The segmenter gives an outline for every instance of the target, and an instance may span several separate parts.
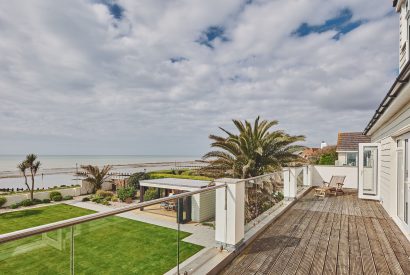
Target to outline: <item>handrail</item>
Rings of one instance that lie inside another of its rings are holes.
[[[0,235],[0,244],[4,243],[47,232],[86,222],[103,218],[123,213],[130,211],[139,209],[143,207],[149,206],[163,202],[182,198],[190,196],[208,191],[215,190],[226,186],[226,183],[221,185],[213,186],[200,189],[195,191],[187,192],[176,195],[169,197],[152,200],[121,208],[103,212],[96,213],[57,222],[39,226],[3,234]]]

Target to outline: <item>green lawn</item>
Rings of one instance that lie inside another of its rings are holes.
[[[73,232],[74,236],[74,265],[76,274],[162,274],[175,266],[177,257],[177,231],[170,229],[118,217],[110,217],[74,226]],[[47,233],[0,245],[0,274],[70,274],[71,235],[71,228],[66,228]],[[63,204],[15,212],[0,215],[0,232],[4,233],[65,219],[92,213],[92,211]],[[198,252],[203,247],[188,243],[180,242],[180,258],[181,262]],[[188,233],[180,232],[180,239],[187,237]]]

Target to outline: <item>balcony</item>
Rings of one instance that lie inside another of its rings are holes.
[[[349,187],[354,178],[351,167],[305,167],[286,168],[282,171],[244,180],[238,179],[218,179],[208,186],[174,195],[114,209],[102,206],[94,207],[95,213],[54,223],[7,233],[0,236],[0,273],[17,274],[36,274],[40,273],[61,274],[200,274],[213,273],[234,274],[410,274],[410,243],[378,202],[358,199],[356,189],[345,188],[345,193],[337,196],[315,197],[312,187],[329,174],[346,173],[348,182],[345,187]],[[189,211],[189,202],[198,201],[192,197],[199,194],[214,196],[214,205],[209,207],[204,203],[192,205],[192,211],[209,211],[195,207],[204,207],[214,211],[214,218],[205,222],[181,224]],[[158,207],[167,203],[176,207],[150,211],[152,206]],[[89,203],[77,202],[71,206],[91,209]],[[35,219],[35,210],[28,210],[29,218]]]

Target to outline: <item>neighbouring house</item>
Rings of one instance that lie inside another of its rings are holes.
[[[409,25],[410,21],[407,16],[410,10],[408,1],[400,1],[394,0],[393,5],[400,15],[399,74],[365,129],[364,134],[370,137],[371,143],[359,145],[359,198],[379,200],[389,214],[409,238],[410,230],[409,222],[410,178],[409,172],[410,166],[409,140],[410,136],[410,92],[409,33]]]
[[[305,148],[304,150],[300,152],[300,157],[301,157],[308,160],[320,149],[318,148]]]
[[[339,132],[338,135],[336,151],[338,155],[338,159],[335,164],[339,166],[357,166],[359,145],[361,143],[366,143],[370,142],[370,137],[365,135],[361,132]]]

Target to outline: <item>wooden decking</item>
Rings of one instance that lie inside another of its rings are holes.
[[[289,210],[271,225],[245,250],[236,257],[231,264],[226,267],[222,274],[382,274],[410,274],[410,243],[391,219],[379,203],[374,201],[359,200],[355,191],[350,190],[345,195],[320,199],[313,198],[313,191],[300,200]]]

